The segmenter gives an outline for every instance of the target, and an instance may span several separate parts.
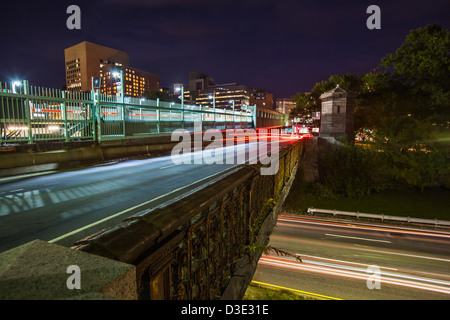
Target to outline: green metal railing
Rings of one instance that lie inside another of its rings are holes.
[[[194,132],[194,123],[201,123],[201,129],[205,130],[215,128],[221,130],[236,128],[255,128],[256,112],[256,106],[249,107],[245,110],[236,111],[182,104],[151,100],[100,94],[99,90],[88,93],[75,92],[30,86],[26,80],[21,83],[8,84],[0,82],[0,143],[33,143],[39,141],[57,141],[94,140],[98,141],[115,139],[139,137],[164,133],[171,133],[177,129],[182,128]]]

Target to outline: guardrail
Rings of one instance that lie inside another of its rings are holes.
[[[441,220],[435,219],[427,219],[407,217],[387,215],[381,214],[375,214],[355,212],[352,212],[324,209],[308,208],[307,213],[316,213],[333,214],[333,216],[340,215],[357,217],[358,218],[368,218],[373,219],[388,220],[404,222],[412,223],[429,224],[440,226],[450,226],[450,221]]]

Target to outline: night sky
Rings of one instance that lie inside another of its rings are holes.
[[[449,0],[409,1],[349,1],[217,0],[134,0],[44,1],[2,1],[0,8],[1,45],[0,56],[0,80],[28,79],[32,85],[60,88],[65,84],[64,49],[85,40],[125,51],[129,54],[131,66],[159,75],[162,86],[170,87],[175,82],[187,83],[189,71],[199,71],[207,73],[218,83],[235,82],[264,89],[275,94],[275,98],[289,97],[298,92],[310,91],[316,82],[327,79],[334,74],[364,74],[372,71],[384,56],[395,51],[402,43],[409,31],[433,23],[449,28]],[[81,10],[81,30],[69,30],[66,26],[67,6],[77,4]],[[381,30],[369,30],[366,26],[367,15],[366,10],[373,3],[381,8]]]

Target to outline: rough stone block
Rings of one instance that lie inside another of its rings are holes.
[[[121,299],[132,300],[137,299],[136,276],[136,271],[134,266],[88,253],[75,250],[55,244],[51,244],[41,240],[35,240],[20,246],[0,253],[0,300],[51,300],[74,299],[93,300],[104,299]],[[78,266],[80,271],[79,276],[80,289],[68,289],[67,280],[74,274],[71,272],[67,273],[68,267],[73,265]]]

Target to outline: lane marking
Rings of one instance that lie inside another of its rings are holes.
[[[13,180],[17,180],[30,177],[45,175],[51,174],[57,172],[56,170],[52,170],[52,171],[41,172],[29,174],[25,174],[21,175],[8,177],[2,178],[0,178],[0,182],[4,181]]]
[[[372,239],[358,237],[346,236],[342,235],[328,234],[324,234],[327,236],[334,237],[345,238],[359,240],[369,241],[378,242],[391,243],[391,241],[384,240]]]
[[[116,164],[120,161],[110,161],[112,162],[107,162],[94,165],[91,167],[98,167],[107,166],[115,164]]]
[[[250,282],[253,283],[263,286],[267,286],[285,290],[300,293],[315,296],[324,298],[328,299],[339,300],[344,300],[339,298],[324,295],[308,292],[290,288],[285,287],[271,284],[266,283],[252,280],[254,281]]]
[[[138,208],[149,204],[167,196],[174,193],[189,187],[193,185],[208,179],[221,173],[224,174],[223,172],[218,172],[220,173],[215,173],[200,180],[198,180],[190,184],[176,189],[152,199],[145,202],[132,207],[107,217],[85,226],[65,234],[52,240],[48,241],[49,243],[53,243],[63,239],[80,232],[89,228],[97,225],[114,218]],[[236,166],[232,166],[234,167],[229,168],[223,171],[231,171],[226,174],[231,174]]]
[[[178,164],[174,164],[172,165],[164,166],[159,168],[159,169],[163,169],[173,167],[178,166]]]

